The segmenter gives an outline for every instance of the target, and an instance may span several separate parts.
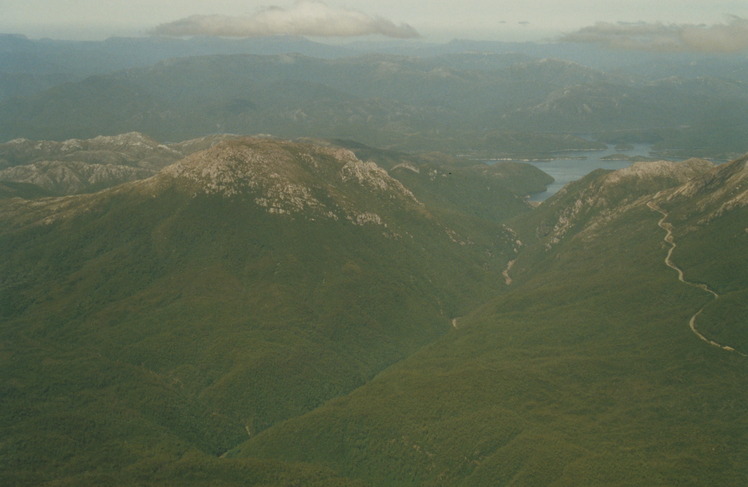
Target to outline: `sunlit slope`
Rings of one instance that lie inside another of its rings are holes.
[[[746,249],[745,161],[715,168],[693,161],[681,166],[662,163],[639,165],[625,172],[595,174],[544,205],[517,227],[526,247],[519,253],[511,289],[457,322],[460,328],[382,373],[365,386],[306,415],[274,426],[233,451],[231,455],[304,460],[332,466],[345,475],[362,478],[374,485],[622,485],[742,485],[748,473],[748,430],[745,417],[747,358],[745,345],[736,340],[733,352],[704,343],[689,327],[689,321],[704,305],[704,334],[718,321],[735,337],[744,336],[745,314],[738,298],[746,291]],[[658,223],[663,216],[648,206],[651,201],[661,205],[674,219],[676,249],[671,256],[693,282],[708,282],[723,293],[719,299],[678,279],[677,273],[664,262],[669,246]],[[698,216],[692,205],[705,201]],[[713,181],[692,188],[693,181]],[[677,215],[689,224],[689,235]],[[701,265],[690,267],[698,254]]]
[[[244,440],[277,422],[306,412],[365,383],[380,370],[451,330],[451,318],[464,314],[505,284],[495,279],[512,248],[499,223],[467,218],[455,229],[413,193],[375,164],[362,162],[346,149],[262,139],[244,139],[221,144],[170,166],[154,177],[89,195],[29,200],[9,198],[2,201],[0,289],[3,440],[0,444],[0,478],[12,485],[39,485],[57,478],[61,485],[144,484],[177,481],[195,485],[304,483],[333,486],[337,474],[320,467],[215,458]]]
[[[745,157],[699,177],[661,199],[661,206],[671,212],[669,218],[678,247],[673,255],[675,260],[685,272],[685,278],[698,283],[708,284],[718,295],[704,310],[698,321],[699,328],[704,335],[720,343],[728,344],[748,354],[748,257],[748,218],[745,208],[748,197],[748,173]],[[717,238],[709,238],[710,233]]]

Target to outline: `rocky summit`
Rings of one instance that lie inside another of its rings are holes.
[[[347,149],[261,138],[248,138],[222,144],[211,150],[198,153],[166,168],[152,183],[161,184],[169,178],[193,192],[227,197],[246,196],[269,213],[338,220],[347,220],[356,224],[368,223],[386,225],[379,214],[372,212],[381,204],[418,208],[423,206],[408,189],[373,162],[363,162]],[[362,194],[371,207],[360,204]]]

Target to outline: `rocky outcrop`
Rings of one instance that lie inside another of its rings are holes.
[[[35,163],[11,167],[0,171],[0,181],[4,181],[33,184],[55,194],[72,194],[92,191],[102,189],[133,180],[143,179],[151,176],[156,172],[150,169],[111,164],[91,164],[79,161],[41,161]]]
[[[422,205],[409,190],[375,163],[361,161],[351,151],[339,147],[255,137],[224,142],[208,150],[196,153],[164,169],[154,180],[154,185],[172,181],[183,190],[195,195],[201,194],[250,199],[269,213],[312,219],[345,220],[357,225],[373,225],[388,226],[386,214],[390,206],[421,210]]]
[[[133,132],[114,136],[100,136],[90,139],[72,139],[60,142],[56,141],[37,141],[26,139],[16,139],[0,145],[0,168],[4,168],[44,161],[71,161],[101,164],[123,165],[157,170],[181,158],[184,154],[137,132]]]
[[[205,150],[223,141],[239,138],[231,135],[213,135],[169,145],[165,145],[137,132],[111,136],[100,136],[90,139],[72,139],[64,141],[37,141],[26,139],[16,139],[0,145],[0,181],[32,184],[58,195],[76,194],[96,191],[130,181],[150,177],[163,168],[194,152]]]
[[[692,158],[682,162],[664,161],[666,160],[647,162],[648,161],[637,162],[625,168],[610,173],[604,177],[604,185],[610,185],[617,184],[624,181],[629,180],[662,179],[683,184],[710,171],[713,167],[712,163],[703,159]]]
[[[714,167],[711,162],[699,159],[691,159],[681,162],[663,161],[639,162],[620,170],[608,172],[596,171],[580,181],[567,185],[545,203],[541,213],[545,214],[544,222],[538,227],[539,236],[545,238],[547,249],[558,243],[568,234],[581,234],[582,238],[593,238],[596,230],[602,224],[635,205],[643,204],[662,192],[683,186],[700,177],[710,173]]]
[[[667,200],[683,202],[689,207],[691,212],[700,215],[700,223],[705,223],[728,212],[748,205],[748,155],[733,162],[721,165],[706,173],[692,179],[668,195]]]

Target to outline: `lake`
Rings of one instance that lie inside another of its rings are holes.
[[[535,161],[526,163],[536,166],[554,178],[555,182],[548,186],[546,191],[531,195],[529,201],[543,201],[555,193],[568,183],[580,179],[596,169],[609,169],[613,170],[620,169],[630,166],[634,162],[627,160],[602,160],[607,156],[615,154],[622,154],[628,157],[651,157],[651,144],[633,144],[626,150],[616,149],[615,146],[608,146],[606,150],[571,152],[558,153],[557,159],[545,161]]]

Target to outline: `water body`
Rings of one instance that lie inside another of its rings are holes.
[[[555,193],[568,183],[579,179],[599,168],[615,170],[625,168],[635,163],[629,160],[602,160],[607,156],[615,154],[622,154],[628,157],[652,157],[650,144],[634,144],[627,150],[621,150],[611,146],[604,150],[594,151],[569,152],[559,153],[557,158],[552,160],[527,162],[542,170],[554,178],[555,182],[548,186],[546,191],[531,195],[529,201],[543,201]]]

